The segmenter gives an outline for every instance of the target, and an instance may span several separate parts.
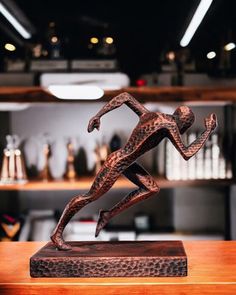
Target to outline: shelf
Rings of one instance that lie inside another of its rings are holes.
[[[213,103],[226,102],[236,102],[236,88],[230,87],[185,87],[178,86],[174,87],[130,87],[112,91],[105,91],[104,96],[100,99],[95,101],[108,101],[113,97],[125,91],[130,93],[142,103],[147,102],[195,102],[202,103],[209,102]],[[58,99],[46,90],[40,87],[0,87],[0,102],[37,103],[78,103],[78,101],[72,100],[62,100]]]
[[[46,243],[38,242],[0,242],[0,294],[58,294],[62,293],[67,294],[88,294],[93,295],[108,294],[167,294],[171,295],[190,294],[236,294],[236,258],[235,254],[236,242],[234,241],[227,242],[223,241],[197,241],[193,242],[187,241],[183,242],[188,259],[188,276],[180,278],[162,278],[158,277],[128,278],[31,278],[29,274],[29,260],[32,255],[42,247]]]
[[[72,182],[66,181],[50,181],[46,182],[40,181],[30,181],[24,184],[6,184],[8,185],[2,184],[0,186],[0,191],[39,191],[68,190],[85,190],[89,189],[94,179],[95,178],[89,177],[84,177],[80,179]],[[156,178],[156,182],[161,187],[159,188],[164,189],[182,187],[190,187],[227,186],[231,185],[235,183],[235,181],[231,179],[221,180],[217,180],[213,179],[209,180],[185,180],[187,181],[180,180],[172,181],[161,178]],[[134,188],[136,186],[125,178],[121,177],[114,185],[113,188],[118,189]]]
[[[105,92],[104,98],[112,97],[122,92],[122,91],[126,91],[132,95],[142,103],[149,102],[160,102],[164,103],[171,102],[195,102],[203,104],[207,102],[215,103],[224,102],[236,102],[236,88],[222,87],[193,87],[177,86],[173,86],[165,87],[161,86],[159,87],[131,87],[116,91]]]

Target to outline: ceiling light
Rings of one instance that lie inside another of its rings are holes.
[[[99,87],[95,86],[89,86],[69,85],[49,85],[48,89],[53,95],[60,99],[71,100],[95,100],[100,98],[104,95],[104,91]]]
[[[15,103],[1,102],[0,107],[0,111],[22,111],[30,107],[30,104],[26,103]]]
[[[201,1],[195,12],[195,13],[186,31],[180,42],[180,44],[182,47],[186,47],[189,43],[194,35],[196,31],[203,19],[205,15],[213,1],[214,0],[201,0]]]
[[[235,43],[231,42],[227,44],[224,46],[224,48],[226,51],[230,51],[234,49],[236,47]]]
[[[0,4],[0,11],[4,16],[12,25],[18,32],[23,38],[27,39],[31,38],[31,35],[18,21],[6,8],[1,2]]]
[[[105,41],[107,44],[112,44],[113,42],[113,38],[111,37],[107,37],[106,36]]]
[[[175,53],[173,51],[169,51],[171,52],[168,52],[166,56],[169,61],[174,61],[175,59]]]
[[[99,42],[98,38],[94,37],[92,37],[91,39],[90,37],[90,42],[93,44],[97,44]]]
[[[49,25],[50,29],[51,28],[55,27],[55,22],[50,22]]]
[[[6,43],[4,47],[6,50],[11,51],[15,51],[16,49],[16,48],[13,44],[9,43]]]
[[[216,57],[216,53],[213,51],[207,53],[207,57],[208,59],[212,59]]]
[[[43,50],[42,53],[43,56],[48,56],[48,51],[47,50]]]
[[[57,43],[58,41],[58,37],[57,36],[53,36],[51,39],[52,44],[53,43]]]

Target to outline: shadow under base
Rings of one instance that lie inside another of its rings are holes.
[[[72,250],[66,251],[57,250],[55,246],[50,242],[46,245],[30,258],[30,275],[33,277],[178,277],[187,276],[187,257],[183,245],[181,241],[136,241],[134,242],[124,241],[122,242],[68,242],[72,246]]]

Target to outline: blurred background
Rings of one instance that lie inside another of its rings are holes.
[[[225,240],[236,239],[235,153],[236,51],[236,2],[232,0],[222,0],[138,1],[60,1],[0,0],[0,165],[1,170],[0,195],[0,240],[47,241],[65,205],[74,196],[87,191],[108,154],[124,145],[138,121],[137,117],[126,105],[102,117],[100,131],[87,134],[88,120],[97,113],[108,100],[125,90],[143,103],[151,111],[158,111],[170,114],[180,105],[185,104],[191,107],[196,117],[195,125],[182,137],[186,145],[194,141],[204,129],[204,118],[214,112],[218,115],[219,127],[199,153],[186,163],[168,141],[163,141],[158,147],[141,157],[139,161],[155,178],[161,189],[159,194],[129,209],[111,221],[97,239],[102,240],[161,240],[165,239],[200,240]],[[93,240],[99,210],[110,208],[135,187],[122,176],[112,190],[100,199],[80,211],[66,228],[65,240]]]

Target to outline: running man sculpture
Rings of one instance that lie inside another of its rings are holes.
[[[139,121],[124,147],[110,154],[98,173],[89,191],[85,194],[74,197],[67,205],[51,237],[52,242],[61,250],[70,250],[71,246],[64,242],[62,235],[64,229],[70,220],[80,209],[104,195],[113,185],[121,174],[125,176],[139,188],[130,193],[108,211],[100,210],[95,236],[97,236],[111,218],[115,216],[131,206],[158,193],[160,189],[153,177],[140,166],[136,161],[140,156],[158,145],[163,138],[167,137],[173,144],[185,160],[188,160],[199,151],[217,125],[217,119],[215,114],[211,114],[205,121],[206,130],[192,143],[186,147],[183,142],[180,135],[184,133],[194,122],[194,115],[190,108],[186,106],[179,106],[172,115],[149,111],[128,93],[122,93],[114,98],[109,102],[89,121],[88,128],[88,132],[92,132],[95,128],[99,131],[100,123],[100,118],[105,114],[125,104],[135,112],[139,117]]]

